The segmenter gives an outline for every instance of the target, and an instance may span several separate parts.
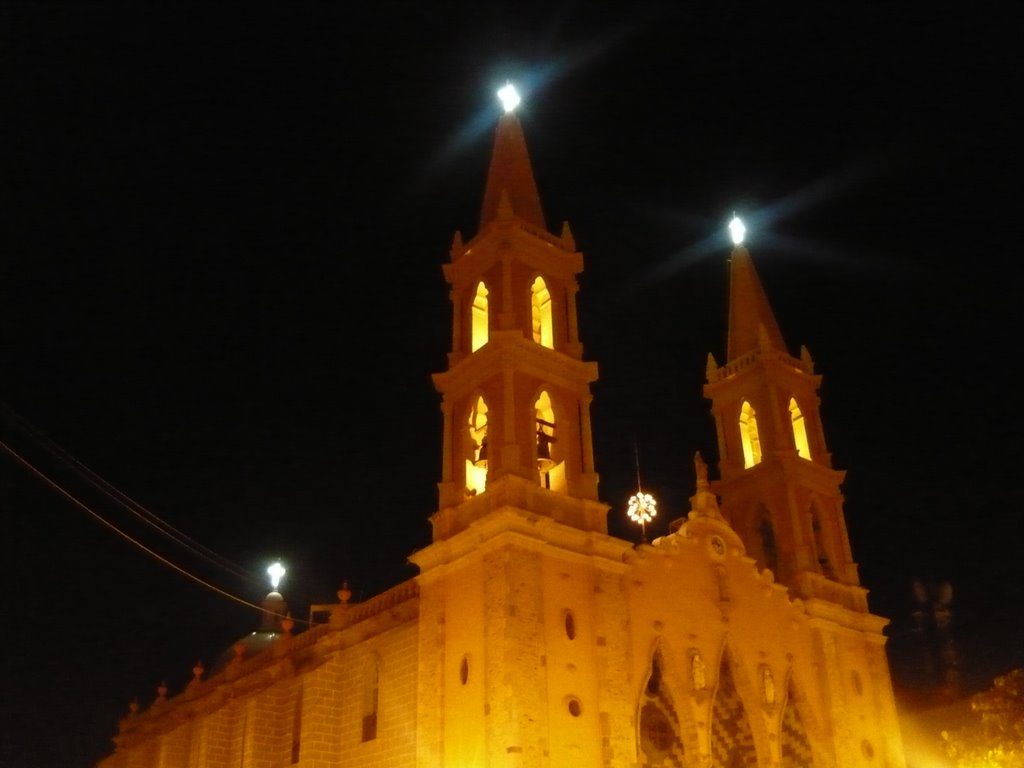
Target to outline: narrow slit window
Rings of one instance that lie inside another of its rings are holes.
[[[477,287],[472,306],[471,351],[476,351],[487,343],[489,336],[489,326],[488,291],[484,283],[480,282]]]
[[[293,712],[291,755],[291,762],[293,765],[298,763],[300,758],[301,742],[302,709],[303,705],[303,692],[301,684],[296,691],[295,704]]]
[[[370,666],[365,683],[362,725],[362,741],[367,742],[377,738],[378,728],[379,686],[379,661],[374,658],[369,661]]]
[[[811,458],[805,420],[795,398],[791,398],[789,404],[794,441],[798,455],[806,460]]]

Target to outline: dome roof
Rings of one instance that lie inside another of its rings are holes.
[[[236,657],[240,660],[248,660],[268,649],[285,632],[281,625],[282,620],[288,615],[287,604],[282,595],[275,590],[267,594],[262,603],[261,621],[259,629],[237,640],[220,654],[210,671],[209,676],[220,674]]]

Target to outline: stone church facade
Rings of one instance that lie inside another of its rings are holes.
[[[847,537],[840,488],[844,473],[832,467],[819,414],[819,379],[807,350],[791,357],[747,251],[739,244],[732,253],[727,361],[720,365],[709,356],[705,389],[717,427],[720,479],[711,481],[701,456],[695,456],[697,482],[688,516],[651,543],[638,545],[609,535],[594,462],[589,405],[598,366],[583,359],[575,301],[583,259],[566,224],[558,235],[547,231],[520,121],[508,113],[498,123],[477,235],[466,242],[457,233],[444,272],[454,309],[448,369],[434,375],[444,417],[442,473],[430,544],[412,555],[419,575],[360,604],[344,588],[322,622],[300,633],[272,608],[258,642],[236,644],[234,657],[208,672],[199,667],[186,689],[125,717],[103,768],[452,768],[685,767],[901,768],[905,766],[883,635],[886,620],[870,613]]]

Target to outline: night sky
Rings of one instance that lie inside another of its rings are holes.
[[[889,618],[894,649],[906,632],[912,578],[951,583],[962,670],[968,688],[1024,662],[1024,545],[1016,228],[1022,209],[1021,59],[1016,20],[962,8],[947,16],[885,4],[760,4],[758,12],[724,3],[254,3],[8,2],[0,12],[3,106],[0,181],[0,489],[7,625],[0,663],[0,766],[89,766],[105,754],[131,699],[149,705],[161,680],[179,692],[199,659],[209,668],[234,640],[258,626],[258,611],[188,578],[114,532],[105,522],[221,591],[257,604],[268,590],[263,570],[276,557],[290,569],[281,589],[300,620],[348,579],[361,600],[415,574],[405,558],[428,542],[440,471],[441,413],[429,374],[446,369],[452,316],[441,269],[455,230],[475,235],[498,105],[493,92],[509,78],[525,93],[520,113],[550,230],[568,220],[585,259],[579,299],[584,356],[600,365],[592,409],[600,487],[613,534],[640,539],[623,510],[637,480],[661,501],[652,536],[687,509],[697,449],[716,467],[714,425],[701,391],[708,352],[724,363],[728,244],[725,225],[734,211],[747,219],[749,247],[792,354],[807,345],[822,376],[822,415],[834,466],[848,472],[843,488],[851,543],[873,611]],[[175,529],[173,540],[144,522],[149,514]]]

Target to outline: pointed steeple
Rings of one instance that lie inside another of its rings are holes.
[[[742,245],[735,245],[731,255],[728,338],[726,363],[757,349],[762,349],[767,345],[780,351],[787,350],[780,330],[749,253]]]
[[[481,214],[480,230],[499,216],[499,209],[506,198],[513,214],[528,223],[546,229],[538,191],[536,186],[521,124],[513,112],[503,114],[498,123],[487,178]]]

